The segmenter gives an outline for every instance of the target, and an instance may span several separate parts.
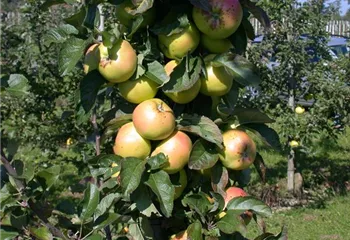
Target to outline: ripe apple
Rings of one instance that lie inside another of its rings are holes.
[[[180,232],[176,234],[175,234],[170,237],[170,240],[185,240],[189,239],[187,237],[187,230],[185,230]]]
[[[205,95],[210,96],[222,96],[228,93],[230,90],[232,86],[233,82],[233,77],[228,73],[224,67],[216,67],[212,66],[211,60],[216,56],[213,54],[211,54],[204,58],[207,74],[207,78],[201,77],[201,87],[200,92]]]
[[[225,209],[228,203],[228,202],[234,198],[239,197],[244,197],[249,195],[242,189],[237,187],[229,187],[226,191],[226,195],[224,199],[225,203]],[[242,214],[241,215],[242,220],[244,221],[245,225],[248,225],[250,222],[253,216],[253,214],[251,211],[247,210]],[[218,214],[218,218],[220,219],[226,215],[226,212],[222,211],[224,212],[222,212]]]
[[[176,179],[175,180],[178,185],[173,186],[175,187],[175,189],[174,200],[178,199],[182,194],[187,185],[187,178],[186,171],[183,169],[181,169],[178,173],[178,178]],[[170,174],[171,178],[175,177],[175,174],[171,175]]]
[[[194,24],[190,22],[190,25],[180,33],[175,33],[169,36],[161,33],[158,37],[159,42],[159,46],[161,50],[167,58],[172,59],[181,59],[186,56],[188,52],[192,53],[198,47],[200,40],[200,34],[198,30]]]
[[[243,11],[241,6],[239,0],[209,0],[210,11],[208,12],[196,7],[194,7],[192,12],[193,20],[200,31],[205,34],[214,39],[223,39],[228,37],[234,33],[238,28],[241,23],[243,16]]]
[[[180,131],[175,130],[171,136],[161,142],[151,154],[153,156],[158,154],[162,152],[168,157],[168,163],[165,167],[161,168],[168,173],[173,174],[179,172],[187,164],[189,160],[192,147],[192,142],[190,138],[184,133]]]
[[[229,39],[214,39],[204,34],[202,34],[201,37],[201,45],[207,50],[211,53],[219,54],[228,52],[233,46]]]
[[[129,80],[118,84],[118,88],[120,93],[123,98],[132,103],[138,104],[146,100],[154,98],[157,93],[159,85],[145,76],[141,76],[141,77],[135,80]]]
[[[121,127],[119,130],[115,139],[115,143],[113,147],[113,150],[115,154],[120,156],[123,157],[136,157],[142,159],[146,159],[144,158],[148,157],[151,152],[151,145],[149,140],[145,139],[141,136],[138,133],[135,128],[133,123],[129,122]]]
[[[223,141],[224,149],[218,149],[219,157],[223,165],[227,168],[234,170],[242,170],[246,169],[251,165],[252,165],[255,159],[256,155],[256,146],[253,140],[249,136],[246,132],[240,130],[232,129],[223,133]]]
[[[162,140],[170,136],[173,132],[175,128],[175,118],[173,110],[163,101],[160,99],[154,98],[152,99],[146,100],[141,103],[134,109],[132,118],[135,127],[138,133],[145,138],[151,140]]]
[[[185,104],[190,102],[195,99],[195,98],[198,94],[201,86],[201,81],[199,80],[197,80],[195,84],[190,88],[186,90],[179,92],[164,92],[166,96],[167,96],[175,102],[181,104]],[[168,76],[172,73],[174,69],[178,64],[179,63],[175,60],[171,60],[165,65],[164,69]]]
[[[118,83],[126,81],[133,75],[136,69],[137,65],[137,57],[135,51],[129,42],[125,40],[121,40],[116,43],[111,49],[109,49],[101,43],[99,47],[100,57],[100,62],[98,68],[99,71],[104,78],[110,82],[114,83]]]
[[[86,74],[91,71],[97,69],[98,69],[99,64],[100,60],[99,45],[100,44],[92,44],[88,49],[85,54],[83,65],[84,73]]]
[[[133,10],[137,7],[133,5],[133,4],[131,0],[125,0],[120,4],[116,5],[116,12],[117,20],[122,24],[128,27],[131,27],[132,23],[132,22],[137,16],[138,15],[133,15],[128,12],[131,10]],[[152,7],[142,14],[143,18],[143,22],[141,23],[140,28],[144,28],[148,26],[148,25],[152,25],[155,21],[156,13],[155,8]]]
[[[305,108],[304,108],[300,106],[299,106],[295,108],[295,111],[297,114],[301,114],[305,112]]]

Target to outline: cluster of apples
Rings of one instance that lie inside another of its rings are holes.
[[[212,0],[208,2],[211,6],[211,12],[207,12],[194,6],[191,19],[188,26],[180,32],[171,35],[159,34],[158,39],[159,48],[164,54],[168,60],[164,67],[166,73],[169,77],[174,69],[188,53],[193,53],[199,45],[209,54],[204,58],[207,74],[206,78],[202,75],[189,89],[179,92],[165,92],[166,95],[175,102],[181,104],[185,104],[190,102],[197,96],[199,92],[208,96],[223,96],[229,92],[233,83],[233,77],[228,73],[224,67],[214,67],[211,62],[217,53],[223,53],[228,51],[232,48],[232,44],[227,38],[236,31],[242,20],[243,12],[239,0]],[[159,85],[144,75],[134,80],[130,80],[137,68],[137,55],[132,45],[126,40],[119,40],[110,48],[103,45],[103,43],[93,45],[89,47],[85,55],[84,64],[84,73],[97,69],[105,79],[112,83],[117,85],[121,96],[131,103],[138,104],[144,101],[155,97],[160,87]],[[133,5],[132,0],[127,0],[117,6],[117,20],[122,24],[129,27],[136,16],[131,15],[129,12],[137,7]],[[141,25],[141,28],[154,24],[156,14],[154,6],[141,15],[144,19]],[[171,11],[165,18],[163,22],[167,22],[166,18],[171,18],[173,13]]]
[[[136,157],[142,159],[162,153],[166,156],[168,160],[167,164],[163,166],[163,170],[170,174],[174,174],[180,172],[179,179],[180,185],[175,186],[175,194],[174,198],[177,199],[182,193],[187,183],[187,176],[185,170],[183,169],[189,160],[192,148],[192,142],[188,135],[183,132],[176,129],[175,117],[172,109],[163,101],[160,99],[154,98],[141,102],[134,110],[132,116],[132,121],[122,126],[119,130],[115,139],[113,150],[115,154],[124,157]],[[155,143],[156,147],[152,149],[152,141]]]

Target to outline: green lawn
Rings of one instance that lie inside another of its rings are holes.
[[[268,232],[277,233],[280,231],[283,224],[287,227],[288,235],[288,240],[315,240],[322,239],[326,240],[329,239],[346,240],[350,239],[350,230],[349,226],[350,220],[350,196],[338,196],[329,201],[327,201],[324,208],[317,209],[311,208],[302,208],[278,212],[274,213],[272,217],[265,220]],[[259,234],[259,230],[256,224],[253,221],[248,227],[248,238],[252,239]]]
[[[311,157],[301,153],[297,154],[296,165],[296,170],[302,173],[304,180],[304,187],[309,190],[317,189],[316,194],[323,193],[316,197],[320,200],[309,207],[303,207],[280,211],[274,213],[272,218],[266,219],[267,231],[274,233],[278,233],[283,225],[287,226],[288,234],[288,239],[302,240],[335,239],[350,240],[350,195],[348,189],[349,185],[344,183],[350,181],[350,128],[348,127],[345,133],[339,137],[338,141],[333,141],[322,139],[315,141],[315,149]],[[263,157],[268,169],[266,175],[269,184],[273,184],[280,183],[282,179],[286,177],[287,157],[263,147],[258,142],[259,152]],[[247,238],[252,239],[260,233],[256,224],[252,222],[248,231]],[[260,180],[256,172],[253,169],[252,180],[252,184],[247,188],[260,188]],[[326,182],[329,182],[333,188],[324,188]]]

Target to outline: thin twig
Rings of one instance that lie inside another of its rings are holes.
[[[96,105],[93,110],[92,116],[91,118],[91,122],[93,126],[95,137],[95,144],[96,156],[100,155],[100,143],[101,145],[100,139],[100,135],[97,123],[97,122],[96,118],[97,120]],[[106,233],[106,238],[107,240],[111,240],[112,238],[110,228],[108,224],[104,229]]]

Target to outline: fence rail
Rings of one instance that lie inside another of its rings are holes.
[[[342,36],[350,38],[350,21],[340,20],[333,20],[327,23],[326,29],[330,34]],[[1,19],[3,23],[8,23],[12,24],[17,23],[18,25],[21,21],[21,14],[18,12],[1,12]],[[256,18],[252,18],[250,21],[252,24],[254,28],[255,35],[261,35],[263,32],[263,28],[261,24]]]
[[[350,21],[342,20],[331,20],[333,21],[329,21],[326,27],[327,33],[328,31],[331,35],[335,35],[342,36],[350,38]],[[261,24],[256,18],[252,18],[250,21],[253,26],[254,30],[256,36],[263,34],[263,28]]]

